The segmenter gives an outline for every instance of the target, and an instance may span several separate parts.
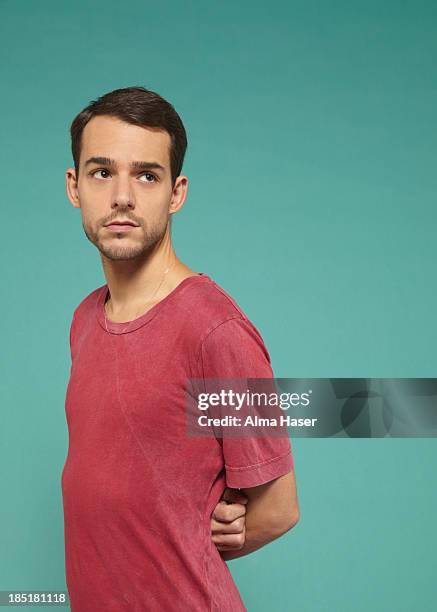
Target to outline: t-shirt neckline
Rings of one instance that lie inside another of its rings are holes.
[[[200,281],[211,280],[209,276],[202,272],[185,278],[168,294],[161,300],[142,315],[128,322],[113,322],[107,319],[105,315],[105,310],[104,306],[109,293],[109,288],[107,284],[103,285],[100,289],[96,304],[96,317],[101,327],[107,332],[114,334],[122,334],[131,332],[141,327],[148,322],[162,309],[164,305],[171,301],[175,296],[179,294],[181,290],[187,286]]]

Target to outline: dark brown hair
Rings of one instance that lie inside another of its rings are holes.
[[[112,116],[131,124],[144,127],[159,128],[168,132],[171,139],[170,152],[170,162],[172,185],[181,172],[187,145],[187,138],[185,129],[180,117],[172,105],[158,94],[139,86],[113,90],[93,101],[75,117],[70,128],[72,153],[77,177],[79,176],[79,164],[81,149],[82,132],[87,123],[95,116],[100,115]]]

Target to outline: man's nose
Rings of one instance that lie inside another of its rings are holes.
[[[111,207],[114,208],[127,208],[131,209],[135,208],[134,194],[132,192],[130,185],[129,178],[124,178],[119,176],[116,180],[113,181],[113,187]]]

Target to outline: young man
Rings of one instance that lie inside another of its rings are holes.
[[[170,218],[182,208],[187,195],[188,177],[180,175],[187,143],[184,125],[172,105],[157,94],[140,87],[115,90],[94,101],[73,120],[71,131],[74,166],[66,171],[67,194],[73,206],[81,209],[83,228],[88,239],[99,249],[106,283],[89,294],[74,311],[70,334],[72,365],[66,397],[66,413],[69,431],[69,450],[61,478],[64,509],[67,583],[73,612],[234,611],[246,610],[225,561],[253,552],[295,526],[299,513],[289,438],[252,439],[224,445],[215,437],[189,438],[185,428],[185,392],[187,379],[272,377],[269,355],[258,332],[233,299],[206,274],[195,272],[179,260],[171,243]],[[244,544],[234,542],[232,532],[245,535]],[[227,506],[221,499],[238,502]]]

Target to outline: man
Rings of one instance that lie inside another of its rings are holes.
[[[225,562],[258,549],[295,526],[299,515],[289,438],[253,439],[224,445],[215,437],[194,438],[186,435],[184,404],[187,378],[272,377],[269,355],[258,332],[233,299],[206,274],[195,272],[176,257],[171,238],[171,217],[181,209],[187,196],[188,178],[181,173],[187,143],[184,125],[172,105],[157,94],[138,86],[113,91],[94,101],[73,120],[71,131],[74,166],[66,171],[67,194],[73,206],[81,209],[83,228],[88,239],[98,248],[107,283],[90,293],[74,311],[70,334],[72,365],[66,396],[66,413],[69,430],[69,451],[62,475],[64,511],[67,583],[73,612],[208,611],[246,610]],[[245,536],[244,544],[232,541],[232,531]]]

